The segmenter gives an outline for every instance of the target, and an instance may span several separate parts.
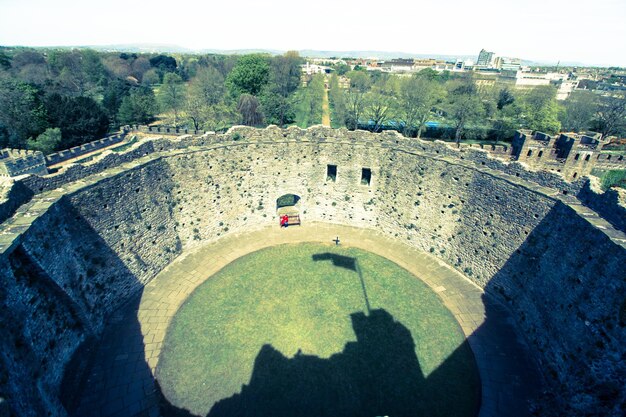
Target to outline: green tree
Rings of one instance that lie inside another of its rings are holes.
[[[233,97],[237,97],[242,94],[247,94],[257,96],[268,82],[270,68],[269,59],[266,55],[252,54],[242,56],[238,61],[226,78],[226,84]]]
[[[369,129],[374,132],[380,131],[388,121],[394,117],[397,106],[397,101],[394,92],[394,79],[389,79],[381,78],[372,86],[371,90],[364,94],[364,109],[363,113],[368,122]]]
[[[525,93],[522,97],[523,114],[525,117],[525,127],[532,130],[544,132],[550,134],[556,134],[560,129],[561,125],[559,119],[559,107],[556,98],[556,88],[551,86],[538,86]]]
[[[60,128],[48,128],[34,140],[30,137],[27,142],[27,147],[32,150],[41,151],[45,155],[50,154],[56,150],[58,150],[60,145],[62,141],[62,136]]]
[[[372,82],[370,76],[367,72],[359,71],[351,71],[345,75],[350,79],[350,88],[354,88],[363,93],[364,93],[370,89]]]
[[[210,120],[229,113],[225,110],[231,106],[224,105],[225,88],[224,79],[220,72],[212,67],[207,68],[200,68],[196,71],[196,75],[191,81],[189,85],[185,106],[185,110],[187,115],[192,122],[196,131],[208,124],[216,127],[216,123],[209,123]],[[232,120],[231,116],[228,120]]]
[[[19,148],[24,148],[26,143],[27,138],[39,135],[48,126],[46,110],[41,98],[42,92],[35,87],[12,79],[0,78],[0,147],[9,146]]]
[[[179,115],[183,109],[185,101],[185,87],[180,76],[177,74],[169,72],[164,75],[163,82],[159,90],[158,96],[158,100],[163,111],[174,113],[174,126],[178,126]]]
[[[431,68],[424,68],[416,74],[417,76],[428,79],[432,81],[438,80],[439,76],[439,73]]]
[[[335,72],[338,75],[344,75],[348,72],[350,71],[350,66],[344,63],[339,63],[334,66]]]
[[[482,101],[471,78],[467,78],[451,84],[451,90],[449,96],[450,99],[448,109],[449,116],[454,120],[455,136],[455,140],[458,145],[465,130],[469,125],[476,124],[484,118],[485,114],[485,109]]]
[[[269,81],[265,88],[263,93],[260,98],[263,105],[264,113],[267,119],[270,123],[274,123],[282,127],[287,123],[291,123],[294,119],[295,115],[292,104],[293,102],[291,96],[297,89],[300,83],[301,74],[300,65],[302,61],[297,52],[291,51],[284,55],[273,57],[270,62],[270,72]]]
[[[564,103],[563,110],[560,119],[562,125],[565,130],[580,132],[590,128],[592,122],[595,114],[598,108],[598,98],[596,94],[588,91],[574,91]]]
[[[68,148],[86,143],[104,137],[108,130],[109,126],[109,119],[107,113],[99,104],[89,97],[73,97],[61,96],[58,94],[53,94],[45,98],[45,105],[48,116],[49,126],[60,127],[62,134],[62,142],[60,146],[63,148]]]
[[[223,130],[239,122],[239,115],[235,107],[229,103],[223,102],[208,107],[207,119],[203,126],[213,131]]]
[[[340,88],[338,74],[332,74],[329,83],[329,103],[331,110],[331,122],[335,128],[345,126],[347,111],[344,91]]]
[[[273,124],[283,127],[286,124],[293,123],[296,117],[294,106],[295,98],[293,97],[284,97],[277,93],[270,91],[265,91],[259,98],[262,107],[262,111],[265,116],[266,123]]]
[[[104,90],[103,96],[101,104],[106,110],[110,120],[116,125],[119,121],[117,117],[120,106],[123,100],[129,93],[131,86],[128,82],[120,79],[115,79],[107,84]]]
[[[366,72],[356,71],[352,71],[346,74],[350,81],[350,85],[348,89],[345,93],[346,115],[345,124],[348,129],[357,129],[360,121],[363,117],[366,103],[365,96],[371,85],[371,80]]]
[[[297,109],[295,118],[297,125],[304,128],[317,124],[320,124],[322,120],[322,106],[324,91],[324,75],[316,73],[306,87],[299,89]]]
[[[223,101],[226,89],[225,88],[225,80],[221,73],[213,67],[199,69],[195,77],[191,80],[189,88],[190,94],[197,96],[203,100],[208,105],[212,105],[217,104]]]
[[[200,130],[208,120],[210,116],[209,111],[210,106],[200,97],[192,94],[188,94],[185,103],[184,108],[186,116],[190,119],[192,123],[195,130]]]
[[[156,69],[160,80],[164,79],[165,74],[170,73],[174,73],[177,69],[177,64],[176,59],[170,56],[164,55],[161,54],[149,59],[149,62],[152,67]]]
[[[406,136],[412,136],[415,132],[418,139],[419,138],[426,123],[432,115],[432,110],[434,106],[442,101],[444,96],[444,90],[441,85],[429,77],[424,77],[417,74],[409,78],[404,78],[400,81],[398,94],[399,100],[399,109],[398,114],[399,120],[404,125],[403,132]]]
[[[122,99],[117,116],[117,120],[122,124],[147,124],[153,121],[158,110],[157,102],[152,89],[145,87],[137,87],[130,90],[130,93]]]
[[[141,81],[143,85],[147,85],[147,86],[159,84],[160,82],[160,78],[157,70],[153,68],[149,69],[151,70],[148,70],[144,73]]]
[[[521,121],[520,116],[523,111],[517,103],[512,103],[507,105],[501,109],[496,111],[495,115],[492,120],[492,130],[493,128],[496,143],[500,141],[513,138],[515,133],[521,126]]]
[[[515,101],[515,97],[507,87],[503,87],[498,93],[497,104],[497,110],[501,110],[505,107],[514,103]]]
[[[48,62],[54,74],[56,74],[56,87],[58,92],[65,95],[95,97],[101,93],[101,88],[107,76],[105,68],[101,61],[98,53],[92,50],[73,50],[71,51],[52,51],[49,55]]]
[[[42,52],[29,49],[25,49],[15,53],[12,60],[12,72],[16,78],[27,83],[41,86],[50,80],[50,76],[45,56]]]
[[[2,51],[0,51],[0,69],[6,70],[10,69],[12,65],[11,63],[11,59],[7,54]]]

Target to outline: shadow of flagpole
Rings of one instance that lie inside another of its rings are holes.
[[[356,271],[358,274],[363,292],[368,317],[370,315],[371,311],[369,300],[366,289],[365,283],[363,277],[362,271],[360,267],[357,259],[355,259],[355,267]]]

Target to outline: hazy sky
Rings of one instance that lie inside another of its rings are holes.
[[[203,0],[154,0],[147,2],[135,0],[0,0],[0,45],[54,46],[59,45],[97,45],[139,43],[171,44],[191,48],[241,49],[256,48],[272,49],[369,50],[397,51],[428,54],[477,55],[482,47],[499,55],[546,61],[576,61],[589,64],[626,66],[626,0],[449,0],[445,1],[355,0],[317,0],[309,1],[287,0]]]

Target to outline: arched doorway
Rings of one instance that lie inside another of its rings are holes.
[[[276,199],[276,204],[277,216],[280,218],[284,216],[288,216],[289,224],[300,224],[300,203],[301,197],[295,194],[284,194]]]

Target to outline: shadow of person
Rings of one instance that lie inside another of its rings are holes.
[[[351,314],[352,324],[358,341],[346,343],[343,351],[326,359],[298,352],[294,357],[288,358],[270,345],[264,345],[257,355],[249,384],[243,386],[241,392],[214,404],[208,415],[210,417],[235,416],[299,416],[303,417],[326,416],[361,416],[374,415],[414,416],[423,403],[424,378],[415,351],[415,345],[409,330],[396,320],[385,309],[376,309],[369,316],[360,312]]]

